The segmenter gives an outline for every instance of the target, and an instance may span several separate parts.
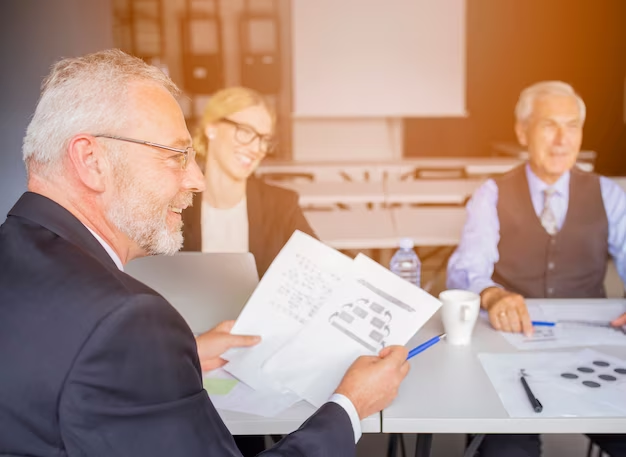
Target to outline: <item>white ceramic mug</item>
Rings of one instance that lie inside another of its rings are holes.
[[[446,334],[446,341],[453,345],[466,345],[470,344],[472,332],[478,316],[480,308],[480,295],[469,291],[452,289],[444,291],[440,293],[439,298],[442,303],[442,318],[443,324]]]

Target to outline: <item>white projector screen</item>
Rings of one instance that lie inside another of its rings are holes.
[[[450,117],[465,116],[465,0],[292,0],[293,78],[294,117]]]

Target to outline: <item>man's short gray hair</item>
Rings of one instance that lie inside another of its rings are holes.
[[[524,89],[521,93],[515,109],[516,121],[523,123],[527,121],[531,115],[534,107],[535,100],[546,95],[558,95],[571,96],[575,98],[579,108],[581,120],[584,123],[586,115],[586,107],[584,102],[580,96],[576,93],[572,86],[564,82],[558,81],[542,81],[534,84]]]
[[[113,49],[98,52],[81,57],[64,59],[56,63],[42,85],[40,98],[33,117],[27,129],[23,142],[23,157],[28,171],[33,164],[41,175],[49,175],[59,170],[70,140],[76,135],[82,133],[113,133],[126,124],[128,112],[128,100],[127,95],[129,83],[136,82],[150,82],[162,87],[176,97],[180,92],[174,83],[161,70],[119,50]]]

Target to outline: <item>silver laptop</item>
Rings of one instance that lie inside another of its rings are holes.
[[[259,281],[254,258],[251,253],[214,253],[182,252],[172,256],[154,256],[135,259],[125,266],[125,271],[132,276],[161,294],[174,306],[187,322],[194,334],[200,334],[222,321],[237,318],[243,307],[257,285]]]

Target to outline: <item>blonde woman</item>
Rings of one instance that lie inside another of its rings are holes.
[[[205,174],[206,190],[196,196],[193,206],[184,212],[184,250],[208,252],[251,252],[255,257],[259,276],[263,275],[277,254],[296,229],[314,235],[299,206],[297,193],[267,184],[252,175],[265,156],[272,151],[274,144],[275,114],[264,98],[253,90],[241,87],[223,89],[212,96],[205,109],[201,120],[194,134],[194,147],[197,151],[198,161]]]
[[[205,175],[206,189],[202,194],[196,194],[193,206],[184,211],[184,250],[208,252],[250,252],[254,255],[259,276],[263,275],[277,254],[296,229],[313,234],[298,204],[298,195],[294,192],[267,184],[252,175],[264,157],[272,151],[274,144],[275,114],[265,99],[255,91],[240,86],[222,90],[213,95],[205,108],[202,118],[194,133],[193,143],[197,154],[197,160]],[[252,457],[265,449],[263,436],[236,436],[235,441],[244,457]],[[200,335],[196,340],[203,371],[214,368],[215,341]],[[229,333],[233,322],[225,322],[222,329],[224,333]]]

